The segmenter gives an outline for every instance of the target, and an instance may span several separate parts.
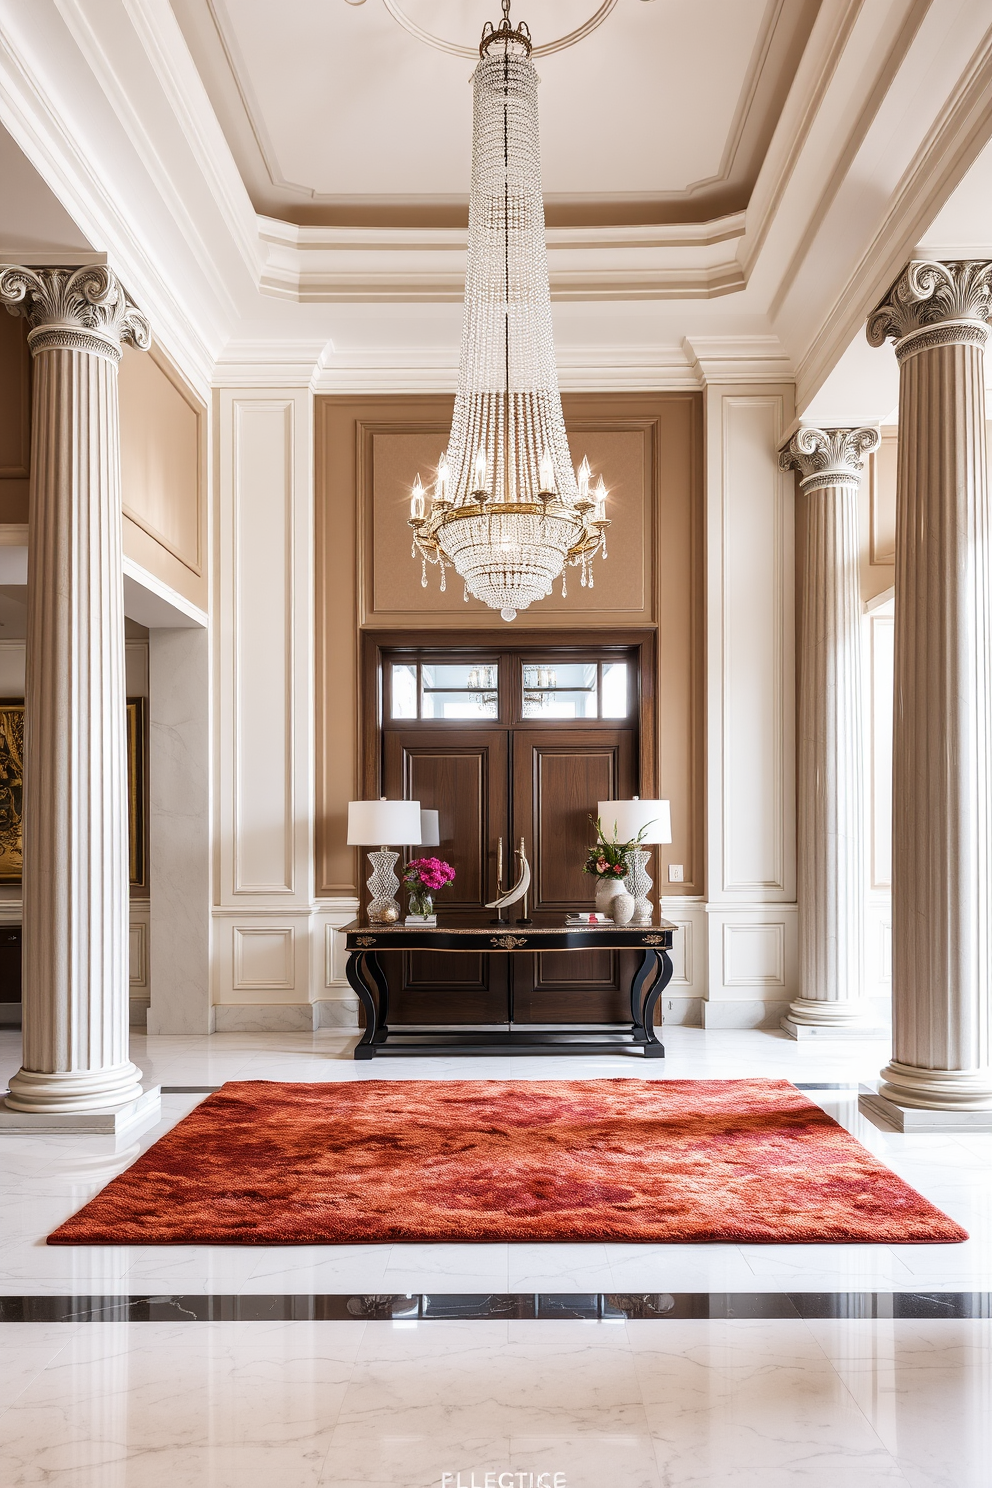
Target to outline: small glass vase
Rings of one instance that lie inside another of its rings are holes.
[[[434,915],[434,909],[433,892],[422,886],[420,887],[411,887],[409,895],[409,914],[428,919]]]

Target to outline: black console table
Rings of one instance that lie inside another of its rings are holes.
[[[675,927],[665,919],[636,926],[597,925],[545,927],[496,926],[423,928],[353,922],[343,929],[349,954],[346,974],[365,1011],[366,1027],[353,1055],[357,1061],[392,1055],[602,1053],[630,1049],[657,1059],[665,1054],[654,1028],[655,1010],[674,972],[670,955]],[[569,1024],[552,1029],[510,1024],[498,1030],[471,1027],[390,1028],[388,1021],[388,985],[378,958],[383,953],[416,950],[494,954],[533,954],[540,951],[582,952],[591,949],[632,950],[643,953],[630,986],[630,1022],[595,1028]]]

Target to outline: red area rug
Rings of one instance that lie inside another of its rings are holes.
[[[207,1099],[48,1239],[48,1244],[300,1244],[385,1241],[942,1242],[966,1240],[967,1233],[883,1165],[815,1104],[783,1079],[521,1081],[349,1081],[322,1083],[231,1082]]]

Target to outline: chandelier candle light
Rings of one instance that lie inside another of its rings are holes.
[[[463,578],[465,590],[512,621],[520,610],[549,595],[559,575],[566,594],[565,566],[581,567],[581,586],[593,585],[592,560],[599,551],[606,558],[607,491],[601,476],[593,488],[587,459],[573,472],[561,404],[554,353],[541,178],[536,74],[528,26],[510,26],[510,0],[503,0],[501,25],[485,23],[474,77],[473,148],[466,283],[458,387],[448,447],[439,461],[430,504],[418,473],[411,496],[409,523],[426,588],[428,563],[439,566],[443,591],[449,566]]]

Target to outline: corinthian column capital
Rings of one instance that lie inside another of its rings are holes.
[[[119,363],[124,342],[146,351],[152,343],[149,322],[131,299],[117,275],[106,266],[95,265],[78,268],[31,268],[20,266],[0,266],[0,301],[13,316],[23,315],[29,323],[28,341],[32,354],[54,349],[80,350]]]
[[[879,431],[872,426],[821,429],[809,426],[800,429],[784,444],[779,453],[779,465],[784,470],[797,470],[801,476],[800,487],[805,492],[832,486],[846,485],[857,488],[863,468],[862,456],[875,450],[879,443]]]
[[[988,334],[987,323],[992,315],[992,262],[985,260],[964,260],[944,262],[911,261],[886,296],[867,319],[867,339],[872,346],[879,347],[889,338],[893,339],[899,361],[925,350],[951,344],[973,344],[984,348]]]

